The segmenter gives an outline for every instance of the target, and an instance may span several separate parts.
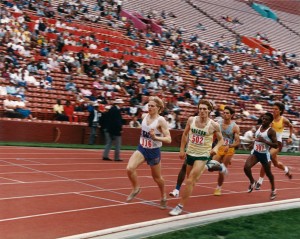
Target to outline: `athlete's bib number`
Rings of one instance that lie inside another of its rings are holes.
[[[201,145],[204,144],[204,137],[202,136],[196,135],[192,135],[192,137],[191,141],[193,144],[197,144]]]
[[[142,147],[147,148],[152,148],[153,146],[153,141],[151,139],[143,138],[143,136],[140,140],[140,143]]]
[[[226,138],[224,138],[224,145],[229,145],[230,143],[230,139]]]
[[[261,152],[266,151],[266,148],[264,144],[257,144],[255,145],[255,149],[257,152]]]

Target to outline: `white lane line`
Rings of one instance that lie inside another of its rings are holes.
[[[0,222],[14,221],[17,220],[27,219],[39,217],[54,215],[69,213],[76,212],[92,210],[106,208],[120,206],[127,204],[123,202],[124,203],[119,204],[115,204],[103,206],[92,207],[79,209],[68,210],[55,212],[39,214],[32,215],[26,216],[15,217],[13,218],[0,219]],[[110,200],[103,198],[103,200],[105,200],[110,201]]]
[[[127,194],[126,194],[111,190],[108,190],[104,188],[99,187],[94,185],[79,181],[65,177],[54,174],[47,172],[45,172],[35,169],[22,165],[14,164],[15,163],[10,163],[11,165],[18,166],[22,168],[30,169],[31,170],[35,172],[42,173],[48,175],[54,176],[58,178],[67,180],[71,182],[75,182],[82,185],[89,186],[89,187],[105,191],[105,192],[109,192],[117,195],[126,196],[127,198]],[[141,199],[142,203],[146,204],[150,204],[156,206],[158,206],[159,205],[153,202],[146,201]],[[1,161],[7,163],[6,161],[2,160],[0,160]],[[105,199],[108,200],[110,199]]]
[[[26,182],[24,182],[19,180],[9,179],[11,178],[0,177],[0,178],[10,181],[12,181],[12,183],[0,183],[0,185],[7,184],[15,184],[18,183],[16,184],[22,183],[22,184]]]

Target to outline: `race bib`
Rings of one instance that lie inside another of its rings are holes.
[[[224,138],[224,145],[226,145],[226,146],[230,144],[230,139],[228,138]]]
[[[266,149],[265,144],[255,144],[255,151],[259,152],[263,152],[267,150]]]
[[[153,146],[153,140],[151,139],[146,138],[142,137],[140,139],[140,145],[145,148],[152,148]]]
[[[191,139],[191,143],[195,144],[200,145],[204,144],[204,137],[202,136],[197,135],[193,134]]]

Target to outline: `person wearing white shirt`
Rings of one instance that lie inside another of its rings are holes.
[[[6,96],[7,94],[7,90],[5,86],[0,86],[0,95],[2,96]]]
[[[246,131],[244,135],[243,141],[247,143],[251,143],[254,142],[254,134],[256,131],[256,129],[254,125],[251,129],[251,130]]]

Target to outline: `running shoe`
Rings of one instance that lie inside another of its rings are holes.
[[[214,195],[217,196],[221,196],[221,188],[216,188],[214,192]]]
[[[174,216],[180,215],[182,213],[183,209],[184,208],[180,205],[177,205],[176,207],[172,209],[169,213],[169,215]]]
[[[270,200],[274,200],[275,199],[277,194],[276,195],[276,190],[272,191],[271,190]]]
[[[261,184],[257,182],[255,186],[255,190],[260,190]]]
[[[177,198],[179,197],[179,190],[175,189],[173,191],[169,193],[169,196]]]
[[[248,193],[251,193],[255,187],[256,183],[256,181],[254,181],[254,183],[249,185],[248,189]]]
[[[292,175],[291,170],[288,166],[288,173],[287,171],[286,176],[290,179],[292,179]]]
[[[167,199],[165,196],[162,200],[161,198],[160,204],[160,208],[162,209],[166,209],[167,207]]]
[[[128,196],[126,201],[129,202],[133,200],[141,191],[141,189],[139,188],[136,190],[131,192],[129,196]]]

